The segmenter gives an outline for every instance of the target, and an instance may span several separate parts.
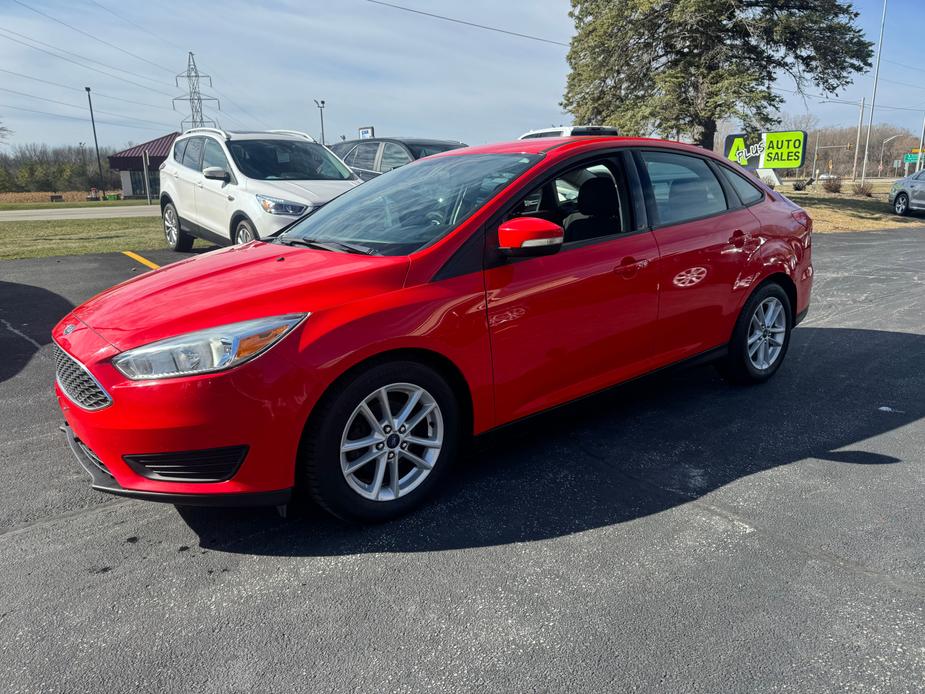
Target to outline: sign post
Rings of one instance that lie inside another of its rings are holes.
[[[146,148],[143,152],[143,174],[146,198],[149,206],[151,203],[151,199],[149,177],[149,167],[150,165],[149,152]]]

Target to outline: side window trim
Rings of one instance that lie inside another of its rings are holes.
[[[190,138],[180,140],[180,141],[174,145],[174,160],[178,165],[182,165],[183,157]]]
[[[724,185],[728,185],[735,200],[739,201],[741,207],[750,207],[765,201],[767,197],[767,193],[757,185],[747,180],[747,177],[731,168],[715,162],[709,162],[719,173],[718,177]],[[723,171],[724,169],[729,172],[729,175],[737,176],[742,179],[757,192],[761,194],[759,198],[751,202],[747,203],[743,200],[734,186],[730,184]]]
[[[728,199],[726,203],[727,207],[723,210],[678,222],[662,223],[658,211],[654,195],[654,191],[642,153],[646,151],[651,152],[675,154],[698,159],[704,162],[716,178],[724,193],[725,198],[727,195],[722,176],[710,167],[710,159],[693,153],[681,152],[666,148],[650,147],[637,147],[632,149],[633,156],[638,174],[642,181],[647,213],[649,217],[651,230],[674,227],[723,215],[740,208],[730,206]]]
[[[180,163],[186,168],[201,173],[201,165],[203,152],[205,143],[203,137],[198,136],[196,137],[192,137],[187,140],[187,146],[184,150],[184,161]],[[185,156],[190,144],[197,140],[202,142],[198,155],[196,167],[192,167],[186,164],[185,160]]]

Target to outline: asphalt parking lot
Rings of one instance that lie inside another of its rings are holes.
[[[272,510],[184,509],[93,493],[57,428],[61,419],[51,393],[50,327],[75,304],[147,268],[120,254],[0,262],[0,642],[0,681],[8,692],[570,691],[761,692],[908,692],[925,690],[925,368],[925,229],[815,236],[816,288],[809,318],[794,333],[786,364],[769,384],[747,389],[730,388],[708,366],[647,379],[480,440],[438,502],[403,520],[376,527],[347,527],[310,508],[283,520]],[[145,256],[158,264],[177,257],[165,251]]]

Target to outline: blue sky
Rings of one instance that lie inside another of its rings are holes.
[[[177,127],[182,114],[172,112],[170,96],[183,92],[173,85],[173,75],[185,69],[187,49],[195,51],[201,71],[212,75],[215,89],[202,88],[222,99],[222,112],[211,112],[226,128],[296,128],[318,134],[318,114],[312,99],[326,99],[325,122],[328,141],[342,134],[352,137],[359,126],[374,125],[378,134],[426,136],[459,139],[473,144],[514,138],[528,129],[570,122],[559,106],[567,72],[566,48],[441,21],[358,0],[296,0],[260,3],[232,0],[220,3],[145,2],[21,0],[29,6],[119,47],[111,47],[32,11],[13,0],[0,0],[0,68],[58,84],[48,84],[0,71],[0,120],[15,132],[10,142],[74,143],[93,140],[86,118],[84,86],[92,86],[101,144],[120,145],[147,140]],[[925,113],[925,65],[917,37],[925,21],[925,1],[890,0],[883,58],[919,67],[917,71],[884,61],[880,76],[912,86],[881,82],[878,103],[923,109],[919,112],[883,110],[876,117],[918,131]],[[393,0],[398,4],[567,43],[572,32],[567,0],[467,0]],[[811,110],[827,124],[856,124],[858,108],[791,96],[784,110],[795,113]],[[880,0],[858,0],[861,23],[871,40],[876,40],[882,4]],[[850,100],[870,95],[872,75],[864,75],[839,95]],[[22,45],[37,40],[51,53],[63,50],[82,67]],[[131,84],[101,73],[102,69],[139,84]]]

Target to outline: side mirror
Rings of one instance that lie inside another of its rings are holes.
[[[205,178],[209,179],[226,181],[230,180],[230,175],[226,170],[221,167],[214,166],[205,168],[202,172]]]
[[[534,217],[518,217],[502,223],[498,229],[499,251],[504,255],[510,257],[527,257],[551,255],[559,251],[564,241],[564,231],[562,227],[550,221]]]

